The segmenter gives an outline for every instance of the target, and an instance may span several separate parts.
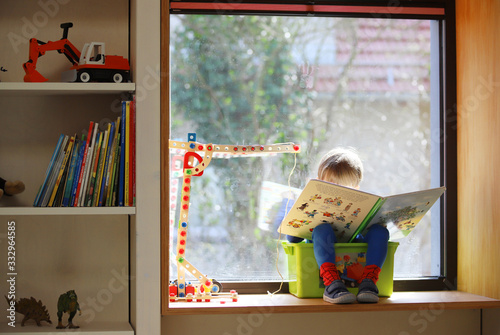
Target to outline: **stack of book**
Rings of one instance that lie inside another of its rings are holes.
[[[88,133],[79,138],[76,135],[72,136],[61,134],[47,169],[45,177],[34,202],[34,207],[88,207],[111,206],[135,206],[135,101],[122,101],[122,114],[113,122],[101,125],[91,121],[88,129]]]

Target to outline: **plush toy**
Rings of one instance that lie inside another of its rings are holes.
[[[0,179],[0,199],[1,199],[3,195],[10,196],[15,195],[21,193],[25,190],[25,184],[21,181],[18,180],[14,181],[8,181],[1,178]]]

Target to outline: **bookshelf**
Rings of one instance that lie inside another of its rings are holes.
[[[46,207],[42,208],[32,207],[0,207],[0,216],[37,215],[135,215],[135,207]]]
[[[142,0],[122,0],[74,2],[53,1],[41,2],[8,0],[0,2],[0,65],[9,71],[0,73],[0,114],[4,130],[0,137],[0,176],[7,179],[21,179],[27,186],[26,191],[13,197],[3,197],[0,201],[0,274],[6,276],[6,223],[12,221],[16,223],[17,266],[16,299],[32,296],[43,301],[50,313],[52,324],[37,328],[33,323],[20,328],[21,314],[16,314],[17,328],[9,327],[5,322],[5,314],[0,322],[0,333],[13,334],[28,334],[66,332],[56,330],[57,318],[57,297],[62,293],[74,288],[78,295],[83,316],[75,316],[74,323],[82,327],[75,331],[81,334],[160,334],[159,285],[154,285],[159,279],[159,201],[159,86],[151,76],[159,65],[159,3]],[[37,208],[31,206],[60,133],[71,134],[88,127],[90,121],[112,120],[116,118],[115,103],[137,92],[138,85],[141,96],[136,106],[138,126],[137,131],[137,181],[142,187],[138,189],[136,207],[107,207]],[[24,83],[22,65],[28,58],[28,43],[17,44],[8,37],[17,36],[19,41],[32,37],[45,41],[61,38],[61,22],[75,22],[68,35],[71,42],[79,48],[86,42],[97,40],[106,42],[106,53],[127,56],[130,60],[133,83],[58,83],[58,74],[70,65],[64,57],[54,52],[39,59],[38,69],[50,81],[45,83]],[[5,281],[1,280],[0,293],[5,294]],[[67,319],[67,313],[63,318],[63,324]]]
[[[80,335],[93,335],[102,333],[108,335],[133,335],[134,333],[127,322],[98,322],[84,329],[76,329],[72,331],[58,330],[63,334],[72,333],[76,333]],[[16,327],[16,330],[9,329],[10,327],[5,324],[0,324],[0,333],[5,334],[25,335],[38,334],[44,334],[49,335],[57,334],[55,327],[51,325],[47,325],[33,329],[33,327],[29,327],[28,324],[24,327]]]
[[[43,83],[6,82],[0,82],[0,97],[15,96],[39,96],[88,95],[93,94],[97,95],[110,94],[133,93],[135,90],[135,83],[62,83],[53,83],[49,82]]]

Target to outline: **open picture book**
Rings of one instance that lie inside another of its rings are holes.
[[[384,197],[331,183],[315,179],[311,179],[304,188],[278,228],[279,233],[308,239],[312,239],[312,231],[318,224],[327,223],[332,224],[339,243],[352,242],[359,233],[365,235],[371,225],[378,224],[386,226],[390,234],[390,240],[400,239],[408,235],[445,191],[445,187],[431,189]]]

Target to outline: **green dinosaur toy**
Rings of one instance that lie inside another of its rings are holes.
[[[58,310],[57,314],[58,318],[58,322],[57,329],[63,329],[68,327],[72,329],[80,328],[74,324],[72,322],[77,310],[79,311],[79,315],[81,315],[81,311],[79,305],[77,296],[74,290],[69,291],[60,295],[57,306]],[[62,316],[65,312],[69,313],[68,324],[67,326],[63,326],[62,321]]]

